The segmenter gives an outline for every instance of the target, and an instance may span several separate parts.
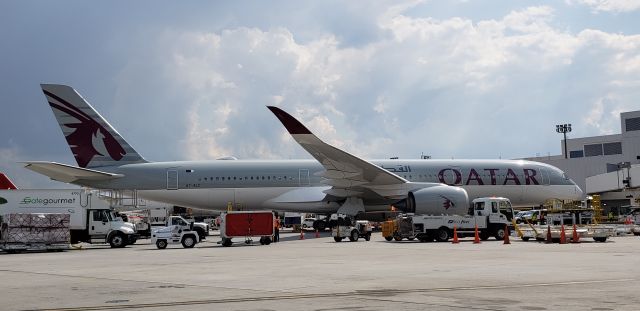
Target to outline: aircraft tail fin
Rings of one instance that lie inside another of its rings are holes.
[[[15,190],[18,188],[13,183],[5,174],[1,173],[0,174],[0,189],[7,190]]]
[[[85,168],[122,165],[127,164],[148,162],[133,149],[109,123],[73,88],[65,85],[49,84],[41,84],[42,89],[72,152],[79,166]]]

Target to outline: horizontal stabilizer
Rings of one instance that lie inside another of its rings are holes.
[[[122,177],[125,175],[105,172],[68,165],[54,162],[35,161],[33,162],[21,162],[25,164],[25,168],[47,176],[54,180],[70,183],[79,180],[95,180],[93,181],[108,180]]]

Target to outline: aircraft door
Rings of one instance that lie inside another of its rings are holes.
[[[299,186],[310,186],[310,181],[309,170],[307,169],[300,169],[299,172]]]
[[[178,174],[177,170],[168,170],[167,173],[167,185],[166,189],[169,190],[177,190],[178,188]]]

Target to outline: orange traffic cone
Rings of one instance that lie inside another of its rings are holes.
[[[305,239],[304,234],[304,229],[301,229],[300,234],[300,238],[298,239],[303,240]]]
[[[512,244],[510,243],[510,239],[509,235],[510,235],[508,226],[509,225],[505,224],[505,230],[504,243],[502,244]]]
[[[548,244],[552,244],[553,243],[551,233],[550,225],[548,225],[547,235],[546,238],[546,242],[544,243]]]
[[[577,229],[575,223],[573,226],[573,230],[572,239],[571,243],[580,243],[579,239],[579,235],[577,233]]]
[[[320,237],[319,232],[316,228],[315,233],[315,238],[319,238]]]
[[[457,234],[457,226],[454,226],[453,235],[452,245],[453,244],[458,244],[459,242]]]
[[[475,228],[475,233],[474,242],[472,243],[476,244],[480,244],[481,243],[480,241],[478,227],[476,223]]]
[[[567,244],[565,230],[564,225],[561,226],[560,245],[561,244]]]

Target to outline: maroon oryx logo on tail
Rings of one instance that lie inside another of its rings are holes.
[[[455,207],[455,203],[448,198],[442,195],[439,196],[444,199],[443,203],[443,207],[447,210],[452,207]]]
[[[77,120],[77,123],[66,123],[62,125],[76,130],[66,136],[66,139],[80,167],[86,167],[95,155],[105,156],[106,152],[113,160],[118,161],[123,158],[126,153],[124,149],[111,133],[85,113],[65,100],[45,90],[43,90],[46,95],[58,101],[62,105],[49,101],[51,107],[69,115]]]

